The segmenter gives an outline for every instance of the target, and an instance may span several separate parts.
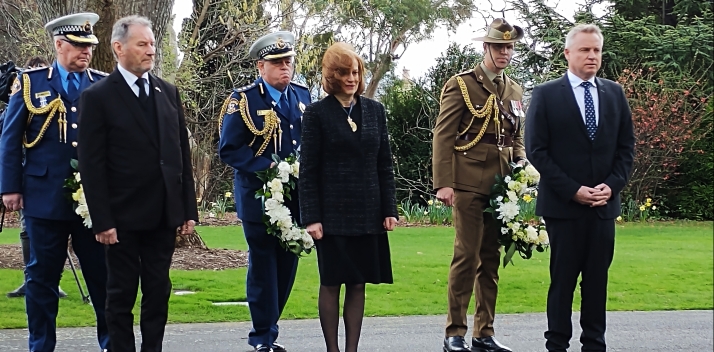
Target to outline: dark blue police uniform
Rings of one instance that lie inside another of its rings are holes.
[[[264,186],[257,177],[255,172],[269,169],[273,153],[284,158],[299,151],[302,113],[311,100],[308,88],[294,83],[289,84],[283,93],[288,98],[274,99],[266,82],[260,77],[252,84],[234,90],[224,104],[220,130],[219,155],[221,160],[234,168],[234,191],[238,216],[242,221],[243,229],[249,248],[249,264],[247,278],[247,297],[253,325],[248,343],[262,352],[261,346],[272,346],[272,351],[282,351],[281,346],[275,344],[278,334],[278,321],[287,301],[294,281],[297,268],[297,257],[280,246],[278,238],[267,233],[263,220],[264,211],[260,199],[255,198],[256,191]],[[299,221],[299,210],[297,192],[293,192],[291,201],[286,199],[286,204],[295,220]]]
[[[68,238],[72,235],[72,246],[79,260],[97,319],[97,332],[100,349],[109,349],[109,336],[105,320],[104,307],[106,296],[106,272],[104,248],[95,238],[91,230],[84,226],[82,218],[74,212],[69,192],[64,186],[65,179],[72,177],[75,171],[70,164],[71,159],[77,159],[77,123],[79,96],[83,90],[104,77],[105,73],[89,69],[81,73],[75,73],[65,90],[60,72],[67,72],[55,62],[52,66],[24,71],[14,84],[6,114],[0,144],[0,194],[22,193],[27,230],[30,241],[30,261],[27,267],[26,307],[28,319],[30,351],[54,351],[56,342],[55,329],[59,298],[58,285],[67,257]],[[90,14],[67,15],[50,23],[64,23],[74,21],[81,21],[80,25],[97,20]],[[25,159],[23,164],[23,148],[25,148]],[[69,84],[74,84],[76,88],[69,88]]]

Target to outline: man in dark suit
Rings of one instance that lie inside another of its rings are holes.
[[[156,42],[148,18],[130,15],[117,21],[112,29],[112,49],[118,61],[117,68],[104,81],[83,93],[80,106],[79,166],[95,234],[98,241],[105,244],[108,271],[106,317],[114,352],[135,351],[132,308],[135,302],[140,278],[142,292],[140,325],[142,336],[141,351],[152,352],[161,351],[171,289],[169,270],[174,249],[176,232],[191,233],[198,217],[187,129],[179,93],[176,87],[148,73],[153,68]]]
[[[567,350],[572,333],[571,312],[574,289],[581,273],[581,326],[583,330],[580,340],[583,345],[582,351],[606,351],[604,336],[608,271],[613,258],[615,233],[615,219],[620,213],[620,193],[627,183],[633,163],[634,137],[631,112],[623,90],[617,83],[595,76],[600,67],[603,35],[596,25],[578,25],[569,32],[566,39],[565,56],[568,61],[568,71],[565,76],[535,87],[526,120],[526,149],[528,158],[541,174],[536,213],[545,219],[551,245],[550,272],[551,281],[547,304],[548,329],[545,334],[547,351],[563,352]]]
[[[93,26],[100,17],[93,13],[80,13],[59,17],[44,26],[52,35],[57,59],[51,66],[25,70],[13,83],[0,142],[0,192],[8,211],[23,210],[30,244],[29,262],[26,268],[26,305],[29,335],[29,350],[34,351],[54,351],[56,344],[55,331],[59,297],[58,285],[67,257],[68,237],[72,237],[73,249],[79,258],[97,319],[97,335],[101,349],[110,349],[104,306],[107,276],[104,253],[100,244],[95,241],[90,230],[83,223],[83,219],[74,211],[68,189],[64,187],[65,180],[73,176],[72,159],[76,159],[78,106],[81,92],[104,78],[105,74],[88,68],[97,39],[93,32]]]
[[[277,153],[282,159],[299,150],[302,114],[310,101],[310,94],[307,88],[291,81],[294,68],[294,36],[291,32],[279,31],[259,38],[250,48],[250,57],[257,60],[257,66],[261,77],[251,84],[234,90],[225,102],[221,114],[221,135],[219,145],[219,155],[222,161],[234,168],[237,215],[241,219],[244,232],[249,248],[249,264],[247,282],[247,295],[253,326],[247,342],[259,352],[282,352],[286,349],[275,342],[278,335],[278,321],[288,299],[294,280],[297,267],[297,257],[280,246],[278,238],[267,233],[263,220],[264,211],[260,199],[255,198],[256,191],[264,185],[257,177],[255,171],[263,171],[273,166],[272,155]],[[299,220],[298,194],[293,192],[292,199],[285,202],[295,220]]]

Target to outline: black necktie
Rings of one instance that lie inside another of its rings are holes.
[[[493,81],[494,82],[498,93],[498,97],[501,98],[503,98],[504,91],[505,89],[505,85],[501,76],[496,76]]]
[[[67,87],[67,91],[68,97],[71,100],[75,100],[78,90],[76,84],[75,85],[76,79],[75,75],[73,72],[69,72],[67,78],[68,83]]]
[[[139,88],[139,93],[138,97],[140,102],[143,104],[147,103],[148,97],[145,87],[146,87],[146,83],[147,83],[145,78],[138,78],[135,83]]]

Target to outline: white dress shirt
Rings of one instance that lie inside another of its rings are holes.
[[[585,114],[585,103],[584,99],[585,89],[581,84],[584,80],[580,78],[568,70],[567,73],[568,79],[574,91],[574,95],[579,108],[581,113],[581,116],[585,124],[587,125]],[[595,112],[595,121],[597,126],[599,123],[599,99],[597,87],[595,77],[588,80],[591,84],[589,89],[593,99],[594,108]]]
[[[136,84],[138,77],[132,73],[123,68],[120,64],[117,64],[117,67],[120,72],[133,92],[138,98],[139,94],[139,88]],[[150,93],[149,84],[149,75],[146,71],[142,76],[142,78],[146,79],[146,84],[144,84],[146,93],[148,98]]]

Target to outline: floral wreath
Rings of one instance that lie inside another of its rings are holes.
[[[81,181],[81,177],[78,168],[78,160],[72,159],[70,163],[73,169],[78,171],[73,172],[73,176],[64,180],[64,187],[70,189],[71,193],[71,200],[73,204],[75,213],[83,218],[83,224],[88,228],[92,228],[92,223],[85,195]]]
[[[264,182],[263,187],[256,192],[256,198],[261,198],[264,210],[263,221],[267,228],[267,233],[278,238],[282,247],[300,257],[304,253],[309,254],[314,246],[314,241],[304,228],[299,227],[293,219],[289,208],[284,205],[285,199],[291,200],[291,193],[296,187],[296,183],[299,177],[299,163],[297,155],[292,154],[283,160],[276,155],[272,155],[276,165],[264,171],[256,172],[257,177]]]
[[[540,179],[540,174],[531,164],[521,165],[510,163],[512,173],[504,177],[496,174],[496,182],[492,188],[490,198],[490,206],[485,211],[493,214],[494,218],[500,222],[499,242],[504,248],[506,252],[502,262],[504,267],[509,263],[513,264],[512,257],[517,251],[523,259],[530,259],[534,249],[542,253],[549,245],[549,240],[544,220],[535,214],[535,207],[537,195],[537,186]]]

